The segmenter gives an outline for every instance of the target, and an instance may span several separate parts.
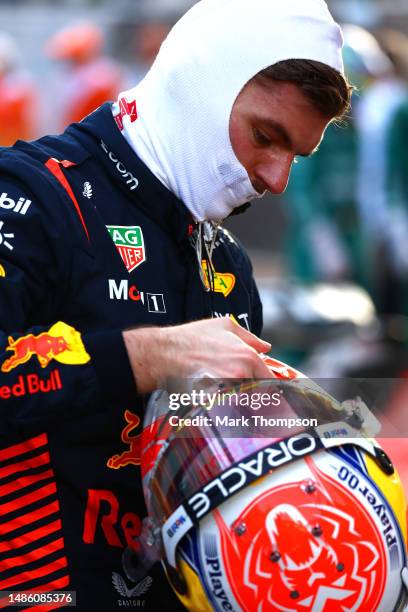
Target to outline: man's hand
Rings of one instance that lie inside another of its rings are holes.
[[[217,378],[269,378],[273,376],[258,353],[270,351],[271,345],[227,318],[218,318],[199,321],[172,327],[159,327],[141,328],[124,331],[123,336],[139,392],[148,393],[162,386],[168,377],[188,378],[205,371]]]

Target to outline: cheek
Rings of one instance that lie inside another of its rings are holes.
[[[245,166],[247,165],[250,159],[250,143],[249,139],[250,137],[248,128],[239,119],[232,116],[230,122],[229,128],[230,142],[235,155],[240,163]]]

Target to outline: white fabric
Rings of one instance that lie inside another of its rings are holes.
[[[174,26],[164,43],[152,68],[140,84],[119,96],[130,102],[136,99],[138,119],[132,123],[127,115],[123,119],[123,134],[130,145],[155,175],[175,194],[183,201],[197,221],[207,220],[220,221],[229,215],[233,209],[260,195],[254,189],[244,168],[238,161],[232,149],[229,136],[229,120],[234,102],[244,85],[261,70],[285,59],[297,58],[321,61],[342,72],[343,68],[341,53],[342,39],[340,28],[333,20],[324,0],[201,0]],[[114,114],[119,113],[119,105],[114,104]]]

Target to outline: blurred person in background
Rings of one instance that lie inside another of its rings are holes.
[[[324,140],[312,159],[300,161],[294,168],[287,195],[289,200],[287,211],[289,229],[286,242],[286,251],[290,269],[297,278],[309,283],[324,281],[329,282],[350,281],[360,284],[375,295],[372,260],[373,252],[378,250],[379,230],[384,225],[385,213],[385,185],[384,181],[385,133],[384,123],[389,113],[389,108],[397,96],[398,87],[391,97],[383,95],[380,102],[371,103],[377,96],[376,92],[387,86],[392,74],[392,65],[370,33],[359,26],[346,24],[343,28],[345,39],[343,54],[348,77],[358,90],[353,106],[353,111],[342,125],[330,125]]]
[[[407,314],[408,302],[408,251],[406,238],[408,226],[408,184],[407,180],[408,166],[408,158],[406,148],[408,133],[408,38],[403,32],[387,28],[376,31],[376,35],[383,49],[393,64],[395,73],[394,77],[388,80],[388,91],[384,88],[379,93],[378,99],[383,95],[390,100],[389,107],[390,111],[387,122],[385,155],[386,159],[385,165],[386,179],[385,197],[387,206],[387,212],[382,253],[383,257],[382,268],[384,272],[381,287],[382,304],[385,312],[392,314]]]
[[[287,230],[284,246],[289,274],[299,281],[309,284],[319,282],[362,281],[360,258],[359,228],[355,188],[356,181],[357,133],[352,119],[348,117],[346,126],[332,125],[327,130],[325,140],[320,144],[319,149],[311,159],[299,160],[292,170],[292,180],[285,195],[286,203],[285,207]]]
[[[375,37],[384,53],[387,55],[393,66],[395,79],[406,88],[408,83],[408,36],[402,31],[390,28],[382,28],[374,30]]]
[[[407,239],[408,231],[408,151],[407,147],[408,137],[408,100],[405,100],[398,108],[393,117],[388,136],[388,189],[389,217],[387,225],[387,259],[391,268],[390,278],[397,289],[394,293],[396,297],[394,304],[394,311],[407,315],[408,311],[408,243]]]
[[[378,33],[382,45],[368,32],[357,25],[342,26],[346,41],[343,52],[347,76],[356,88],[351,115],[343,126],[330,125],[317,153],[310,159],[302,160],[294,167],[287,193],[290,199],[286,208],[290,232],[287,238],[286,249],[290,270],[300,279],[309,283],[324,281],[335,282],[349,280],[357,282],[370,292],[381,318],[390,313],[408,313],[408,110],[406,72],[408,54],[404,34],[394,38],[390,31]],[[360,365],[361,372],[350,376],[408,378],[407,360],[401,340],[408,337],[407,329],[396,320],[385,325],[381,345],[369,345],[373,360],[370,368],[365,357]],[[402,380],[397,383],[390,401],[385,408],[387,419],[396,426],[397,431],[405,431],[408,385]],[[408,488],[408,457],[406,439],[390,438],[382,440],[384,447],[392,456]],[[340,344],[331,339],[332,359],[338,369],[337,376],[351,375],[340,369],[338,355]],[[349,342],[356,355],[365,344],[363,339],[361,346]],[[308,349],[311,353],[315,347],[309,345]]]
[[[359,212],[362,228],[365,267],[367,271],[367,286],[371,293],[380,314],[385,315],[398,311],[399,291],[388,253],[388,228],[391,220],[392,208],[387,185],[388,147],[388,137],[392,119],[396,110],[407,97],[406,64],[402,58],[407,50],[407,42],[402,34],[394,39],[392,31],[377,31],[378,39],[353,25],[352,35],[356,47],[366,59],[371,75],[355,108],[355,114],[359,137],[358,179],[357,192]]]
[[[388,91],[382,91],[389,100],[395,92],[395,99],[390,101],[390,114],[387,122],[386,143],[386,166],[385,195],[387,215],[383,230],[382,267],[383,272],[381,290],[383,310],[389,315],[388,325],[391,337],[404,352],[397,362],[398,366],[391,374],[399,380],[388,407],[387,417],[399,431],[404,431],[406,426],[406,409],[408,401],[408,370],[407,366],[408,328],[407,322],[408,306],[408,156],[407,148],[408,136],[408,36],[397,30],[383,29],[376,32],[377,39],[394,66],[395,75]],[[408,485],[408,450],[406,440],[389,439],[385,441],[385,449],[391,451],[406,489]]]
[[[171,28],[171,22],[162,17],[153,16],[150,18],[142,19],[137,25],[132,35],[132,57],[130,62],[129,79],[129,83],[133,85],[141,81],[153,63],[163,41],[166,37]]]
[[[28,140],[38,135],[37,129],[38,91],[32,78],[21,68],[22,60],[17,43],[10,35],[4,32],[0,32],[0,146],[10,146],[18,139]]]
[[[141,81],[153,63],[163,41],[174,24],[195,2],[195,0],[146,0],[140,0],[136,5],[132,5],[130,9],[123,14],[113,31],[112,37],[115,56],[120,58],[126,68],[126,81],[130,87]]]
[[[58,127],[62,129],[71,123],[79,121],[107,100],[116,98],[118,93],[123,85],[123,70],[117,62],[104,54],[105,37],[101,28],[91,22],[84,22],[69,26],[59,31],[48,40],[45,49],[48,56],[54,60],[61,63],[62,67],[54,92],[56,97],[53,104],[53,109],[58,108]]]

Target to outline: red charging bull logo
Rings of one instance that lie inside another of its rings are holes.
[[[127,409],[124,414],[125,419],[128,424],[123,430],[121,435],[121,439],[123,443],[129,446],[129,449],[120,454],[116,454],[107,461],[107,467],[114,469],[119,469],[130,464],[138,466],[141,461],[141,434],[133,435],[129,435],[140,425],[140,418]]]
[[[10,336],[9,339],[9,345],[6,350],[14,352],[14,355],[4,362],[1,368],[3,372],[8,372],[20,365],[26,363],[35,354],[42,368],[46,367],[54,357],[64,351],[69,350],[69,346],[63,337],[53,337],[46,333],[42,333],[37,336],[30,334],[15,340]]]
[[[19,366],[29,361],[31,357],[36,356],[41,367],[46,368],[53,359],[61,363],[71,365],[78,365],[86,363],[90,361],[90,357],[86,351],[81,339],[81,335],[73,328],[62,322],[58,322],[50,328],[49,332],[44,332],[38,335],[30,334],[21,337],[15,340],[10,335],[8,339],[9,344],[6,349],[14,354],[4,362],[1,367],[2,372],[7,373]]]

